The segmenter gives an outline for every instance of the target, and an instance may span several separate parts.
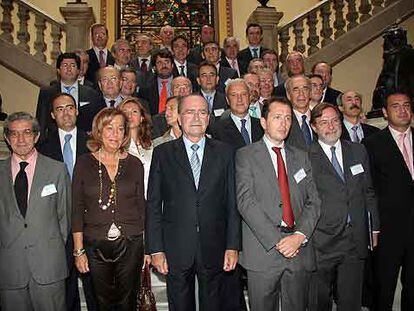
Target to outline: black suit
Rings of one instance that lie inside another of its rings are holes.
[[[323,102],[326,102],[335,105],[337,105],[337,100],[338,96],[342,94],[341,92],[328,86],[326,90],[325,95],[323,99]]]
[[[165,113],[160,113],[162,114],[157,114],[152,116],[152,139],[154,139],[159,137],[163,135],[167,130],[169,126],[168,125],[165,117]]]
[[[78,106],[77,108],[79,113],[77,117],[77,127],[87,132],[91,131],[93,118],[102,108],[105,108],[100,100],[101,96],[97,91],[89,87],[83,85],[79,85],[78,92]],[[40,142],[46,139],[49,131],[52,131],[56,129],[56,122],[51,118],[52,104],[52,98],[57,94],[61,92],[61,86],[60,83],[40,89],[36,112],[36,117],[40,125]]]
[[[193,91],[197,91],[198,89],[197,76],[198,78],[198,69],[197,65],[194,64],[187,61],[186,67],[186,77],[191,81],[192,85],[192,89]],[[177,68],[177,67],[174,61],[173,64],[173,76],[176,77],[180,75],[180,70],[182,69]]]
[[[292,114],[292,122],[290,130],[288,136],[285,141],[289,143],[289,144],[298,148],[306,151],[309,150],[310,145],[307,145],[298,121],[295,114],[293,112]],[[309,128],[311,132],[313,141],[317,141],[317,136],[310,126],[309,127]]]
[[[149,179],[147,207],[146,214],[146,251],[150,254],[161,252],[165,252],[169,271],[167,275],[167,291],[170,310],[195,310],[194,291],[194,275],[197,274],[200,286],[200,298],[201,310],[219,310],[222,304],[220,290],[223,273],[223,262],[225,250],[240,250],[240,217],[236,209],[234,177],[234,156],[232,148],[221,142],[206,138],[198,189],[195,187],[193,175],[183,138],[176,139],[158,146],[154,149]]]
[[[237,61],[240,74],[240,75],[237,76],[240,78],[247,72],[245,70],[247,67],[239,57],[237,57]],[[220,67],[222,66],[224,67],[231,68],[233,69],[231,65],[228,61],[226,57],[224,56],[223,56],[220,61]]]
[[[225,93],[226,81],[230,79],[236,79],[238,76],[237,71],[231,68],[224,67],[220,66],[219,68],[218,77],[219,75],[219,80],[217,86],[217,90],[221,92],[221,93]]]
[[[368,155],[364,147],[360,144],[342,140],[341,144],[342,154],[342,164],[345,181],[344,183],[335,170],[330,158],[325,153],[319,143],[315,142],[311,145],[309,153],[314,177],[317,189],[322,201],[321,210],[321,216],[315,229],[312,239],[316,254],[317,270],[314,276],[314,285],[317,290],[314,297],[316,304],[309,310],[322,311],[332,311],[332,290],[334,283],[337,287],[338,310],[361,310],[361,301],[364,259],[368,254],[368,235],[367,212],[371,214],[373,222],[373,231],[379,231],[379,223],[377,211],[377,203],[371,179]]]
[[[247,48],[246,48],[238,52],[238,60],[239,58],[244,66],[243,71],[246,72],[248,71],[248,66],[250,62],[253,58],[252,54],[248,46]],[[260,48],[260,55],[258,55],[260,59],[262,57],[263,53],[266,49],[262,46]]]
[[[195,46],[191,49],[188,56],[187,57],[187,61],[192,63],[198,65],[204,60],[203,55],[202,57],[203,48],[201,44],[199,44]]]
[[[366,138],[379,131],[380,131],[380,129],[374,126],[368,124],[362,123],[360,123],[363,132],[364,138]],[[341,139],[343,139],[348,141],[352,141],[350,135],[350,134],[344,124],[343,122],[342,124],[342,132]]]
[[[414,267],[414,219],[413,215],[414,199],[414,183],[401,153],[388,127],[362,140],[369,153],[374,186],[377,194],[380,220],[380,229],[379,242],[375,258],[376,264],[376,278],[377,310],[391,310],[400,266],[402,266],[401,279],[402,284],[401,305],[401,311],[414,310]]]
[[[282,83],[280,84],[276,87],[274,89],[273,94],[278,97],[283,97],[287,98],[286,88],[285,87],[285,83]]]
[[[90,81],[91,81],[95,84],[97,83],[96,74],[99,69],[100,69],[100,65],[99,60],[93,48],[91,48],[86,51],[89,57],[89,64],[88,69],[85,75],[85,78]],[[107,53],[106,65],[114,65],[115,61],[108,48]]]
[[[224,142],[232,146],[236,149],[238,149],[246,145],[246,144],[241,134],[233,120],[230,115],[220,119],[212,125],[211,130],[212,137],[216,139]],[[260,120],[256,118],[251,117],[251,142],[253,143],[258,141],[262,138],[264,133],[262,128],[260,124]]]
[[[138,96],[149,102],[149,112],[151,115],[155,115],[159,113],[158,108],[159,110],[159,93],[158,89],[159,89],[157,77],[155,74],[150,74],[152,75],[147,76],[146,84],[139,88]]]
[[[81,275],[80,276],[74,264],[73,249],[74,248],[72,234],[70,233],[66,246],[66,251],[69,274],[68,278],[66,280],[66,302],[68,311],[81,311],[80,302],[80,298],[78,288],[78,276],[81,277],[86,300],[87,304],[88,310],[97,310],[97,307],[92,286],[92,283],[89,274]],[[50,132],[46,141],[40,144],[37,149],[42,154],[60,162],[64,162],[58,131],[57,129]],[[80,129],[77,129],[76,139],[76,159],[83,154],[90,152],[86,146],[87,141],[89,138],[86,132]]]

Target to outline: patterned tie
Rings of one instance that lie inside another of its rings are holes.
[[[307,119],[307,115],[302,115],[302,121],[301,130],[303,134],[303,136],[307,145],[310,145],[312,143],[312,139],[309,127],[307,124],[306,119]]]
[[[259,118],[259,116],[257,112],[257,107],[255,106],[250,106],[249,108],[249,112],[250,116],[255,118]]]
[[[71,95],[71,93],[74,88],[73,86],[64,86],[64,93]]]
[[[407,147],[405,143],[406,133],[402,133],[400,134],[399,135],[399,144],[400,144],[404,160],[409,171],[413,179],[414,179],[414,175],[412,169],[413,169],[411,165],[410,164],[410,160]]]
[[[213,107],[212,98],[214,97],[207,95],[206,94],[206,99],[209,107],[209,111],[210,113],[213,109]]]
[[[161,81],[162,85],[161,91],[159,99],[158,112],[161,113],[165,111],[166,107],[166,103],[168,95],[167,92],[167,86],[168,80],[163,80]]]
[[[277,157],[277,167],[278,183],[281,196],[282,206],[282,219],[289,229],[294,227],[294,216],[291,204],[290,195],[289,185],[285,166],[283,158],[281,152],[281,148],[273,147],[272,150],[276,153]]]
[[[64,162],[67,168],[71,179],[72,179],[74,163],[73,158],[73,154],[71,146],[70,141],[72,137],[72,134],[66,134],[64,137],[63,155]]]
[[[100,50],[99,53],[99,63],[101,68],[104,67],[106,67],[106,63],[105,61],[104,54],[105,54],[103,50]]]
[[[336,147],[335,146],[331,146],[331,162],[336,172],[343,182],[345,182],[344,174],[342,169],[340,165],[335,151]]]
[[[360,139],[359,139],[357,131],[358,131],[358,125],[355,125],[351,127],[352,132],[353,130],[352,137],[353,138],[351,138],[353,142],[355,142],[359,143],[360,141]]]
[[[258,48],[254,48],[252,49],[253,53],[253,58],[258,58],[259,57],[258,54]]]
[[[193,152],[190,159],[190,164],[192,171],[196,188],[198,189],[200,175],[201,169],[201,165],[197,152],[200,146],[196,144],[194,144],[190,147],[193,151]]]
[[[142,72],[146,73],[148,69],[148,67],[146,63],[148,60],[146,59],[142,59],[141,61],[141,65],[140,67]]]
[[[241,134],[246,145],[247,145],[251,143],[250,139],[249,134],[246,127],[246,119],[241,119]]]
[[[180,67],[180,76],[184,76],[185,77],[186,76],[185,73],[184,69],[185,67],[186,66],[182,65],[178,67]]]
[[[116,101],[114,100],[109,100],[110,106],[111,107],[115,107],[115,105]]]
[[[25,217],[27,209],[28,187],[28,179],[25,170],[29,162],[25,162],[23,161],[19,163],[20,167],[20,169],[17,175],[16,176],[14,186],[14,190],[18,206],[21,213],[23,217]]]

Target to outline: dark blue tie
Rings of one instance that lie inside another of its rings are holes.
[[[246,121],[245,119],[241,119],[241,134],[243,138],[246,145],[247,145],[251,143],[250,140],[249,134],[246,127]]]
[[[336,148],[335,146],[331,146],[331,162],[336,172],[343,182],[345,182],[344,174],[337,158],[335,150]]]
[[[306,121],[307,117],[306,115],[302,115],[302,121],[301,130],[303,134],[306,144],[309,145],[312,143],[312,139],[309,127]]]

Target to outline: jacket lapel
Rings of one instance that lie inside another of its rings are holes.
[[[212,164],[214,164],[215,160],[217,156],[217,152],[212,144],[211,140],[206,137],[204,152],[203,156],[201,169],[199,183],[198,187],[198,191],[202,191],[204,184],[208,183],[208,173],[210,172]],[[191,171],[191,175],[193,176],[192,173]]]
[[[12,201],[14,206],[13,210],[17,217],[23,219],[23,216],[22,216],[19,208],[18,205],[14,190],[14,186],[13,181],[11,167],[11,155],[6,161],[6,170],[8,173],[8,184],[10,187],[9,191],[11,192]]]
[[[181,166],[184,171],[191,180],[194,185],[194,179],[191,168],[187,153],[185,149],[185,147],[184,142],[182,137],[181,137],[174,141],[174,152],[176,159],[177,163]]]

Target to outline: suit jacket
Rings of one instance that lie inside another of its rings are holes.
[[[161,136],[167,131],[168,127],[168,126],[167,122],[165,118],[165,113],[160,113],[162,114],[157,114],[152,116],[152,139],[157,138]]]
[[[236,149],[238,149],[246,145],[244,140],[241,134],[233,120],[230,115],[226,117],[223,117],[212,125],[211,130],[212,137],[219,140],[224,142],[232,146]],[[251,142],[253,143],[260,140],[263,136],[264,132],[260,124],[260,120],[256,118],[251,118]]]
[[[306,151],[308,150],[310,146],[306,144],[306,142],[303,136],[303,134],[298,121],[294,113],[292,113],[292,122],[289,134],[286,140],[289,144],[298,148]],[[317,134],[313,131],[311,127],[310,128],[312,135],[313,141],[317,141]]]
[[[314,270],[314,253],[311,242],[300,248],[299,255],[287,261],[276,249],[276,244],[287,235],[279,230],[282,219],[281,198],[277,178],[269,152],[264,141],[261,140],[236,151],[236,183],[237,205],[242,218],[242,229],[243,243],[240,262],[246,269],[256,271],[267,271],[272,268],[289,267],[296,270],[305,269],[309,271]],[[313,179],[310,162],[306,153],[285,143],[286,163],[292,208],[294,213],[296,230],[302,232],[310,241],[319,216],[320,210],[320,202]],[[303,172],[301,181],[297,182],[294,176],[299,172]]]
[[[364,136],[364,138],[366,138],[375,133],[379,131],[380,131],[380,129],[374,126],[368,124],[362,123],[361,124],[362,129]],[[342,130],[341,139],[347,140],[348,141],[352,141],[349,133],[343,122],[342,123]]]
[[[374,187],[378,198],[378,206],[380,222],[380,235],[379,248],[384,250],[387,253],[400,254],[405,248],[407,243],[414,243],[414,239],[412,235],[412,231],[414,227],[414,221],[412,211],[414,204],[414,183],[412,179],[403,157],[388,127],[372,135],[363,140],[363,144],[366,146],[369,156]],[[413,133],[414,128],[410,128]]]
[[[240,77],[238,74],[239,79],[240,78],[246,73],[245,69],[248,67],[246,65],[240,57],[238,55],[237,60],[237,61],[240,73]],[[222,66],[227,68],[231,68],[234,69],[232,67],[224,55],[223,55],[220,61],[220,67]]]
[[[159,101],[158,82],[157,77],[155,74],[151,74],[151,76],[148,76],[145,85],[141,86],[138,93],[138,97],[142,98],[148,102],[149,108],[149,112],[151,115],[155,115],[159,113],[158,110]]]
[[[38,284],[49,284],[64,279],[68,276],[65,249],[65,243],[70,229],[71,199],[71,184],[64,164],[38,154],[35,170],[28,203],[27,213],[25,219],[21,214],[15,196],[11,171],[11,157],[0,161],[0,289],[13,289],[26,287],[32,277]]]
[[[217,90],[224,94],[227,80],[232,79],[234,79],[238,77],[237,71],[231,68],[224,67],[220,66],[218,74],[219,78],[219,80],[217,86]]]
[[[204,59],[202,56],[202,52],[203,48],[201,44],[198,44],[191,49],[188,56],[187,57],[187,61],[188,61],[194,64],[199,65]]]
[[[379,230],[379,220],[377,210],[377,203],[371,179],[368,155],[363,145],[341,140],[345,184],[340,178],[336,172],[330,160],[326,155],[318,142],[314,142],[311,146],[309,154],[316,185],[322,202],[321,207],[321,216],[315,230],[313,241],[318,265],[331,264],[339,257],[351,251],[361,258],[367,257],[368,251],[368,233],[367,212],[371,213],[373,230]],[[346,229],[349,214],[351,226]],[[356,170],[359,166],[360,170]]]
[[[337,105],[337,97],[341,94],[342,94],[341,92],[328,86],[326,90],[325,95],[323,101],[323,102],[327,102],[334,105]]]
[[[198,66],[194,64],[187,61],[187,73],[186,77],[191,81],[192,85],[192,90],[197,92],[198,88],[197,78],[198,74]],[[174,61],[173,63],[173,76],[176,77],[180,75],[179,72],[179,70],[176,65]]]
[[[249,47],[247,47],[244,49],[239,51],[238,55],[238,59],[240,59],[245,67],[243,69],[244,72],[247,72],[248,66],[250,62],[253,58],[251,53]],[[262,46],[260,48],[260,53],[259,57],[261,58],[263,54],[263,53],[266,49]]]
[[[285,87],[285,83],[283,83],[285,82],[281,83],[276,87],[274,89],[273,94],[278,97],[283,97],[287,98],[286,88]]]
[[[88,69],[85,75],[85,78],[90,81],[96,84],[97,81],[96,76],[97,71],[100,69],[100,66],[98,58],[96,55],[95,51],[91,48],[86,51],[89,57],[89,64]],[[114,65],[115,61],[115,60],[112,55],[108,49],[106,64],[107,66],[110,65]]]
[[[77,127],[87,132],[91,131],[93,118],[101,109],[106,107],[100,100],[101,96],[97,91],[87,86],[79,85],[78,93],[78,109],[79,113],[77,119]],[[36,117],[40,125],[40,142],[44,141],[47,137],[50,131],[56,130],[56,122],[51,118],[52,104],[52,98],[57,94],[61,92],[61,84],[55,84],[50,86],[40,89],[36,112]]]
[[[60,162],[64,161],[63,157],[62,148],[59,137],[58,130],[54,130],[56,131],[51,132],[47,140],[40,144],[38,148],[37,148],[40,153],[53,159]],[[86,145],[87,141],[89,137],[88,137],[87,133],[80,129],[77,129],[76,139],[76,159],[81,155],[89,152],[89,151]]]
[[[160,145],[154,148],[149,179],[146,219],[146,247],[148,253],[165,252],[168,264],[182,268],[191,267],[194,262],[198,247],[201,249],[203,263],[208,267],[219,268],[223,265],[224,253],[226,249],[240,250],[240,218],[236,208],[234,182],[234,155],[232,149],[227,145],[221,142],[207,138],[206,140],[198,189],[196,189],[190,164],[185,148],[183,137]]]

